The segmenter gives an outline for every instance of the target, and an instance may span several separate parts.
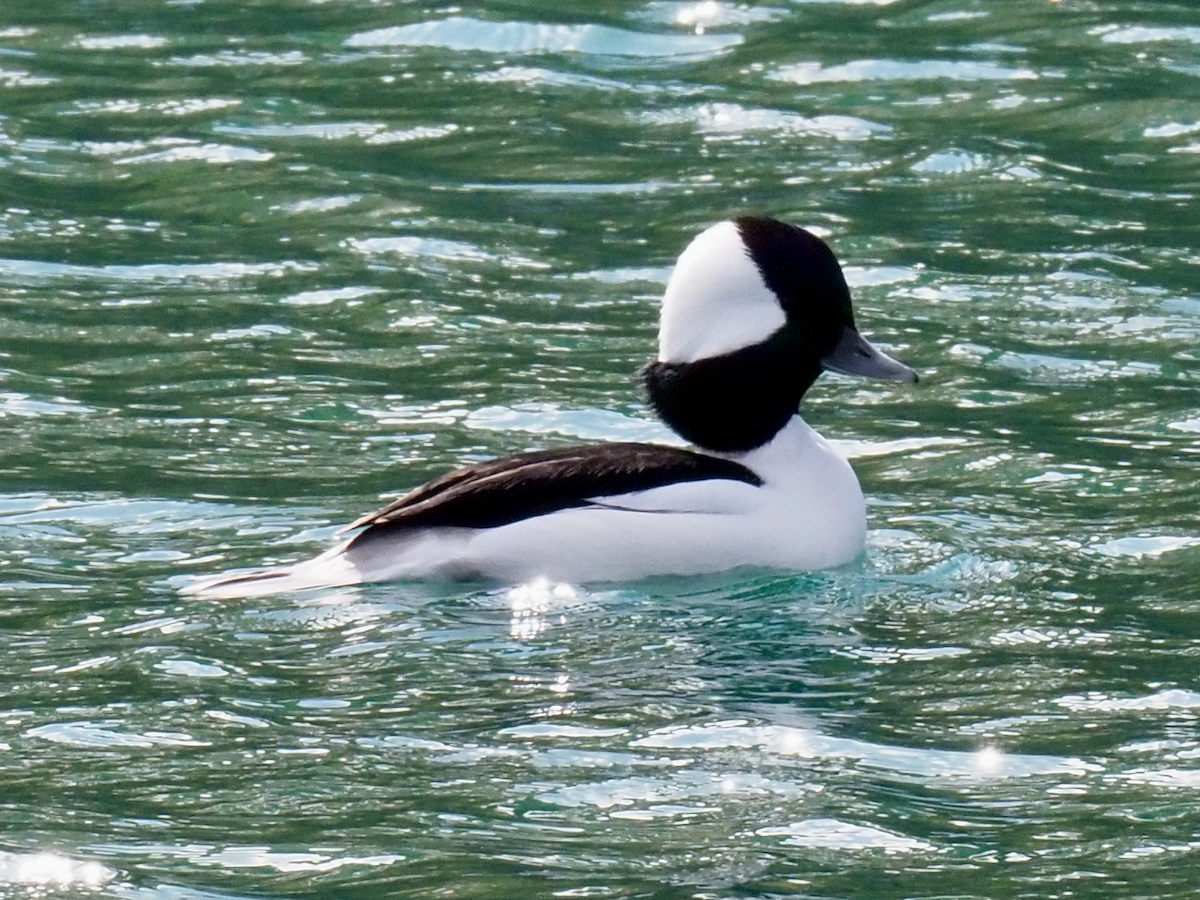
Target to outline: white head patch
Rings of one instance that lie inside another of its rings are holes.
[[[764,340],[785,324],[786,316],[776,296],[765,284],[742,239],[734,222],[724,221],[699,234],[681,254],[667,284],[661,308],[658,360],[665,362],[683,363],[726,354]]]

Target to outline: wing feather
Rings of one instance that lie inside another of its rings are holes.
[[[472,465],[449,473],[418,488],[384,508],[360,518],[342,530],[365,529],[353,541],[383,529],[449,527],[480,528],[495,527],[564,509],[588,505],[590,501],[660,487],[681,481],[732,480],[758,486],[763,482],[753,471],[735,461],[675,447],[635,443],[614,443],[526,453]]]

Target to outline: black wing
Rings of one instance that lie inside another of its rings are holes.
[[[586,505],[594,499],[650,489],[673,483],[715,479],[732,480],[758,486],[763,482],[755,473],[737,462],[673,447],[635,443],[616,443],[525,453],[461,468],[423,485],[383,509],[363,517],[342,530],[366,528],[354,541],[381,528],[495,527],[568,508]]]

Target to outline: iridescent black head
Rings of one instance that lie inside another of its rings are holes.
[[[719,223],[697,236],[681,255],[666,287],[660,323],[658,359],[643,369],[642,376],[651,404],[666,424],[691,443],[716,452],[741,452],[766,444],[795,415],[802,396],[824,369],[896,381],[916,382],[916,372],[873,347],[855,328],[849,289],[834,254],[821,239],[803,229],[770,218],[749,216]]]

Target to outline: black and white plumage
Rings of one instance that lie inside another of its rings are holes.
[[[649,400],[663,421],[697,449],[620,442],[528,453],[474,465],[446,474],[346,527],[354,536],[317,558],[289,567],[228,574],[192,585],[188,591],[217,599],[399,579],[474,578],[519,581],[537,577],[576,582],[630,580],[660,574],[694,574],[747,566],[800,570],[843,565],[861,552],[866,532],[865,502],[850,464],[797,415],[802,396],[825,369],[896,381],[915,382],[915,372],[873,347],[856,329],[849,290],[831,249],[811,233],[768,217],[742,217],[709,227],[684,250],[669,280],[662,304],[658,356],[641,373]]]

